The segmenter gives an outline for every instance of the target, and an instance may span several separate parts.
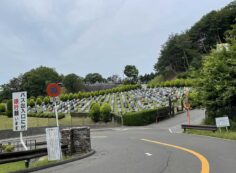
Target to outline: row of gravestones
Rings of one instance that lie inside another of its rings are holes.
[[[114,113],[115,109],[115,101],[116,99],[118,113],[122,114],[122,106],[125,112],[134,111],[153,108],[156,106],[164,106],[168,105],[169,96],[171,99],[175,99],[178,93],[183,93],[183,88],[150,88],[148,89],[139,89],[126,92],[116,93],[94,97],[84,98],[80,100],[79,99],[75,99],[70,101],[59,101],[57,104],[57,108],[58,112],[68,113],[69,112],[74,111],[85,112],[89,111],[92,102],[94,101],[102,103],[107,102],[111,104],[111,108]],[[54,111],[54,107],[55,108],[53,104],[45,105],[44,103],[40,106],[36,105],[34,108],[28,107],[29,112],[50,112]]]

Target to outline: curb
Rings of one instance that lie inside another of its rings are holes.
[[[59,162],[46,165],[32,168],[27,168],[29,169],[22,170],[11,172],[9,173],[27,173],[35,171],[37,171],[53,167],[65,164],[79,160],[86,158],[96,153],[96,152],[97,151],[94,150],[90,151],[90,152],[80,156],[75,157],[71,159]]]

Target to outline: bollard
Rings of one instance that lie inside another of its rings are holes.
[[[29,168],[30,159],[26,159],[28,160],[25,160],[25,168]]]

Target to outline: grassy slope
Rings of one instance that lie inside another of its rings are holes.
[[[33,127],[50,126],[55,126],[56,124],[55,118],[42,118],[28,117],[28,127]],[[71,118],[70,114],[66,114],[66,117],[60,120],[59,121],[60,125],[71,125],[71,121],[72,123],[72,125],[78,125],[89,124],[93,124],[92,120],[89,118]],[[12,129],[12,118],[7,118],[9,117],[0,115],[0,130],[7,129]]]
[[[221,133],[218,131],[214,133],[215,132],[208,131],[196,130],[192,130],[188,129],[186,132],[186,133],[191,134],[203,135],[208,136],[214,137],[227,139],[236,140],[236,133],[235,131],[231,131],[227,132],[228,131],[222,131]]]

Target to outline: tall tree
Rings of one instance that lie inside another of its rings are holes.
[[[46,95],[46,87],[48,83],[54,83],[61,82],[58,73],[52,68],[51,68],[40,66],[39,68],[33,69],[28,72],[25,73],[22,78],[22,88],[27,91],[29,96],[35,96]]]
[[[135,67],[137,66],[131,65],[126,65],[124,71],[124,73],[128,78],[131,82],[136,83],[137,81],[139,72],[137,68]]]
[[[82,81],[79,76],[76,76],[78,75],[71,73],[73,74],[69,74],[65,76],[63,80],[63,84],[65,87],[67,91],[67,92],[71,92],[74,93],[82,90],[83,89],[83,85]]]
[[[104,82],[104,80],[101,74],[97,73],[91,73],[87,74],[84,80],[86,83],[91,83],[91,84]]]
[[[215,47],[217,43],[223,43],[226,41],[225,32],[231,28],[231,25],[236,23],[235,19],[236,15],[236,0],[231,3],[218,11],[213,11],[202,17],[202,19],[197,22],[187,31],[183,33],[179,34],[172,34],[168,39],[164,45],[163,45],[157,62],[154,66],[155,71],[160,74],[164,74],[169,71],[175,74],[182,72],[188,71],[190,67],[194,67],[196,69],[200,69],[203,56],[209,53],[211,49]]]
[[[201,87],[199,90],[203,99],[208,115],[212,118],[219,116],[227,115],[231,115],[230,118],[236,121],[235,111],[232,115],[230,111],[232,105],[236,106],[236,58],[235,54],[236,50],[236,44],[235,42],[230,46],[228,52],[226,49],[221,51],[217,50],[213,50],[210,55],[205,57],[203,63],[203,67],[201,71],[200,82],[201,80]]]
[[[107,78],[108,83],[109,82],[116,83],[120,83],[121,80],[119,76],[117,75],[113,75]]]
[[[5,99],[10,99],[12,96],[12,92],[14,92],[21,91],[22,89],[22,75],[21,75],[17,77],[14,77],[14,78],[10,80],[8,84],[5,84],[0,87],[2,87],[2,91],[0,93],[0,101],[4,100]]]

